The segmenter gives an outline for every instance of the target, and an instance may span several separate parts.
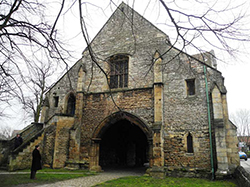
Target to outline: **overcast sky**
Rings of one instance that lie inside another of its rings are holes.
[[[222,74],[225,79],[225,84],[228,92],[227,94],[229,113],[232,113],[239,109],[246,109],[250,110],[250,88],[249,84],[250,78],[250,64],[249,60],[250,56],[249,53],[250,45],[246,43],[245,45],[237,43],[232,43],[232,45],[239,46],[243,54],[236,55],[236,58],[231,57],[214,49],[215,53],[216,56],[224,60],[224,62],[218,61],[218,70],[222,72]],[[86,45],[81,34],[79,20],[78,7],[76,6],[62,15],[59,21],[58,26],[64,33],[63,37],[68,44],[72,46],[72,50],[75,51],[75,61],[70,62],[71,66],[75,63],[77,59],[81,58],[81,52],[85,49]],[[84,9],[83,9],[89,34],[91,40],[95,36],[105,23],[115,9],[115,5],[109,6],[110,0],[91,0],[85,1]],[[174,30],[167,27],[166,22],[166,12],[158,8],[160,4],[155,3],[157,1],[138,0],[133,3],[133,1],[125,0],[124,2],[134,7],[134,9],[172,38],[174,38]],[[21,129],[30,124],[30,121],[25,121],[23,115],[19,107],[16,107],[9,111],[14,117],[5,121],[0,125],[11,125],[13,129]],[[180,4],[176,4],[186,10],[197,11],[201,10],[205,7],[199,7],[199,4],[190,3],[188,0],[175,0]],[[231,1],[225,0],[219,0],[219,3],[213,5],[214,0],[206,0],[209,6],[214,5],[214,7],[219,6],[224,6]],[[244,6],[237,8],[238,13],[247,11],[250,5],[250,1],[246,1]],[[220,19],[226,19],[232,16],[236,16],[237,12],[234,10],[227,12],[225,17]],[[246,0],[237,0],[237,2],[232,1],[231,3],[236,6],[244,2]],[[59,11],[59,7],[52,7],[49,11],[56,13]],[[245,22],[244,25],[245,29],[250,29],[250,24]],[[118,5],[123,1],[117,0],[112,1]],[[147,1],[155,4],[155,6],[148,6]],[[205,49],[210,50],[213,48],[209,46]],[[90,4],[85,2],[91,2]]]

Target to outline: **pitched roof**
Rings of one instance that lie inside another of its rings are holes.
[[[139,42],[143,42],[147,45],[147,41],[154,40],[160,40],[162,46],[164,43],[164,46],[158,48],[159,54],[164,54],[166,50],[167,46],[165,45],[171,45],[170,40],[167,34],[162,31],[141,15],[126,4],[122,2],[113,13],[97,34],[89,44],[92,48],[94,52],[99,57],[105,58],[109,56],[102,51],[103,48],[109,48],[110,53],[115,54],[120,53],[133,54],[133,49],[126,49],[130,47],[130,46],[127,47],[126,45],[129,40],[135,40],[135,47]],[[182,52],[214,70],[220,72],[212,66],[206,63],[202,59],[198,58],[202,55],[196,55],[192,56],[182,51]],[[51,86],[50,90],[73,68],[76,64],[81,62],[81,58],[52,86]],[[82,53],[84,56],[89,54],[88,47],[86,47]],[[173,46],[171,47],[179,51],[180,50]],[[113,44],[114,47],[110,48]]]
[[[115,45],[124,44],[129,40],[136,40],[136,42],[140,42],[140,40],[146,40],[152,37],[156,38],[159,37],[163,37],[165,42],[170,43],[170,41],[168,35],[162,31],[141,15],[129,6],[123,2],[122,2],[113,13],[107,21],[89,44],[93,47],[95,47],[98,45],[105,45],[105,43],[102,43],[102,39],[104,36],[109,39],[111,43],[112,41]],[[145,34],[152,35],[148,38],[143,36],[147,35]],[[83,53],[88,50],[87,46],[83,52]],[[115,47],[118,48],[120,47]]]

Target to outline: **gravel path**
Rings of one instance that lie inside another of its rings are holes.
[[[131,171],[124,172],[118,171],[120,172],[114,171],[110,171],[108,172],[104,172],[98,175],[86,177],[73,179],[65,181],[57,182],[53,184],[51,184],[39,185],[38,187],[77,187],[90,187],[95,185],[106,181],[111,180],[122,177],[129,176],[135,176],[142,175],[142,173],[133,172]]]
[[[35,187],[33,186],[40,187],[91,187],[103,182],[110,180],[116,179],[121,177],[130,176],[141,176],[145,174],[145,170],[141,169],[136,169],[134,170],[109,170],[96,175],[67,180],[65,181],[61,181],[54,183],[50,184],[36,185],[32,184],[18,185],[15,187]]]

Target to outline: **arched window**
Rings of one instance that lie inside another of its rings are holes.
[[[67,107],[67,109],[66,113],[73,116],[75,113],[75,106],[76,100],[75,96],[71,93],[68,98]]]
[[[187,137],[187,152],[189,153],[193,153],[193,138],[191,134],[189,133]]]
[[[58,107],[59,100],[59,96],[54,96],[54,107]]]
[[[115,55],[111,57],[109,61],[110,63],[110,88],[121,88],[128,87],[128,60],[129,60],[128,56],[124,55]]]

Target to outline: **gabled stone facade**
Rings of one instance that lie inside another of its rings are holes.
[[[148,172],[153,176],[165,177],[165,175],[207,177],[214,173],[218,176],[231,174],[239,163],[237,148],[236,127],[229,122],[227,109],[226,90],[224,83],[224,79],[215,66],[211,53],[195,56],[191,56],[173,47],[170,43],[168,36],[125,4],[123,2],[113,14],[90,44],[94,53],[90,55],[88,48],[84,50],[81,59],[59,80],[55,84],[47,94],[42,113],[41,122],[45,123],[44,150],[44,162],[54,168],[59,168],[67,166],[87,167],[91,170],[100,171],[109,166],[126,166],[149,165]],[[119,59],[119,71],[114,70],[115,66],[111,62]],[[128,65],[120,65],[127,60],[128,58]]]

